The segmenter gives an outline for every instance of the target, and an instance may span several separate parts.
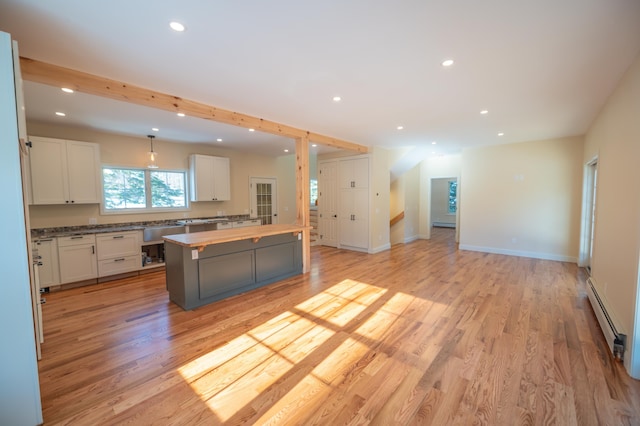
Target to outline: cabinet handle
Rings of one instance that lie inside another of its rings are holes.
[[[54,239],[51,238],[47,239],[40,239],[38,243],[39,245],[42,242],[49,242],[53,240]]]
[[[85,237],[81,236],[74,236],[70,237],[70,239],[82,239]]]
[[[113,236],[113,239],[121,239],[125,237],[123,235],[119,235],[117,236]]]
[[[90,246],[92,247],[92,254],[95,254],[95,246],[94,245]]]
[[[113,260],[115,261],[113,262],[120,262],[125,261],[125,258],[118,258]]]

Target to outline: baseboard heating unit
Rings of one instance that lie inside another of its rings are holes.
[[[587,291],[589,300],[598,320],[600,326],[606,339],[607,343],[615,358],[623,361],[626,347],[627,336],[619,331],[602,301],[594,285],[593,281],[590,276],[587,280]]]

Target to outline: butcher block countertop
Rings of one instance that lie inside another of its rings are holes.
[[[162,237],[167,242],[190,248],[197,248],[200,252],[207,246],[211,245],[250,239],[257,241],[263,237],[288,233],[298,234],[305,230],[309,230],[313,228],[309,226],[283,224],[272,224],[259,226],[208,231],[184,234],[179,234]]]

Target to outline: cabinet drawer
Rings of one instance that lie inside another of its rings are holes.
[[[95,244],[96,240],[95,239],[95,235],[91,234],[89,235],[79,235],[64,237],[57,237],[57,243],[58,247],[72,246],[76,245],[89,244]]]
[[[138,231],[126,231],[128,232],[98,234],[96,237],[98,259],[102,260],[114,258],[118,258],[135,255],[140,256],[140,245],[138,241]]]
[[[140,255],[133,255],[131,256],[124,256],[111,259],[98,261],[98,275],[101,277],[135,271],[140,269]]]

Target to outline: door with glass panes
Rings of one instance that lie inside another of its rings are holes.
[[[268,178],[250,177],[251,210],[250,213],[251,218],[257,218],[261,219],[263,225],[278,223],[277,204],[277,182],[276,178]]]

